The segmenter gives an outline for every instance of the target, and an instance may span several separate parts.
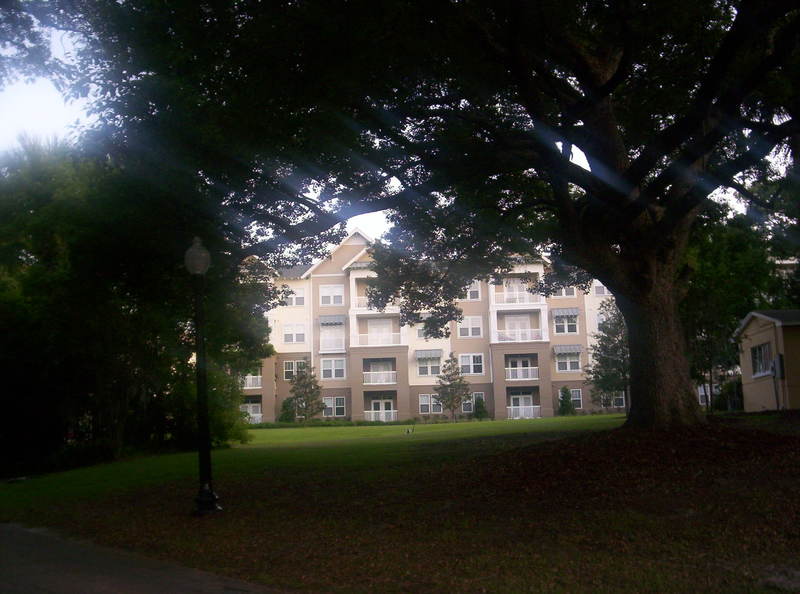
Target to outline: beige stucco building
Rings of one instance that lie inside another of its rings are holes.
[[[759,310],[748,313],[737,330],[735,336],[740,345],[740,363],[742,378],[744,409],[747,412],[782,409],[800,409],[800,310]]]
[[[596,409],[583,373],[593,335],[597,330],[599,305],[611,294],[595,280],[588,294],[572,286],[549,298],[527,292],[522,275],[544,275],[547,261],[518,265],[498,285],[482,281],[473,283],[458,304],[464,316],[460,323],[450,322],[450,338],[424,338],[421,328],[400,325],[399,307],[389,306],[382,312],[369,308],[366,299],[367,278],[376,274],[369,269],[368,236],[357,230],[334,249],[327,258],[313,265],[283,270],[276,282],[289,286],[293,293],[287,303],[270,312],[271,341],[278,355],[264,361],[261,374],[245,377],[246,409],[254,420],[274,421],[282,403],[290,394],[290,380],[300,366],[312,365],[321,384],[326,405],[324,417],[386,421],[443,415],[434,390],[442,364],[453,352],[473,390],[473,399],[483,399],[491,416],[497,419],[552,416],[557,408],[558,392],[563,385],[570,388],[577,411],[586,412]],[[625,408],[621,396],[611,410]],[[464,404],[462,413],[471,413],[472,401]]]

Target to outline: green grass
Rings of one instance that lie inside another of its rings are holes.
[[[292,472],[333,468],[385,473],[386,469],[423,460],[427,463],[467,455],[473,456],[508,449],[537,440],[553,439],[577,432],[608,429],[618,426],[623,421],[618,415],[506,421],[416,425],[412,434],[406,434],[407,426],[317,427],[283,429],[257,429],[251,431],[252,442],[214,451],[212,456],[215,478],[220,485],[229,477],[240,478],[269,469],[273,471]],[[197,457],[194,452],[140,457],[63,472],[34,477],[22,482],[0,485],[0,522],[16,518],[15,510],[32,509],[56,501],[63,503],[72,499],[91,499],[131,489],[190,479],[197,474]]]
[[[800,544],[800,441],[796,437],[743,430],[751,425],[768,426],[778,433],[797,433],[797,422],[786,416],[729,419],[689,433],[608,431],[622,424],[620,415],[416,426],[412,435],[402,426],[320,427],[254,430],[251,444],[213,452],[216,484],[225,512],[198,520],[188,515],[196,488],[196,455],[184,454],[143,457],[0,485],[0,520],[46,525],[109,545],[284,589],[341,592],[686,592],[767,592],[763,577],[782,569],[800,570],[796,554]]]

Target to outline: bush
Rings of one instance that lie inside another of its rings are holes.
[[[481,397],[474,402],[472,417],[480,421],[487,419],[489,416],[489,414],[484,401]]]
[[[743,402],[741,377],[736,378],[726,382],[721,386],[719,395],[714,396],[713,403],[713,409],[719,411],[736,411],[743,410]]]
[[[281,410],[277,419],[278,423],[294,423],[296,414],[295,412],[294,399],[289,397],[283,401],[281,405]],[[258,424],[252,426],[257,427],[263,425],[267,425],[267,423]]]
[[[572,402],[571,392],[567,386],[563,386],[560,390],[559,395],[559,400],[558,415],[561,416],[575,415],[576,411]]]

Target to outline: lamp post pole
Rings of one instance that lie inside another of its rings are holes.
[[[192,277],[194,300],[197,404],[199,487],[194,514],[200,516],[222,510],[218,503],[218,498],[213,489],[211,462],[211,440],[209,422],[205,339],[204,288],[205,275],[210,265],[210,256],[199,238],[195,237],[192,245],[185,254],[185,265]]]

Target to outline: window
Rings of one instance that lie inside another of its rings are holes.
[[[607,319],[607,315],[601,312],[597,312],[597,326],[599,330],[600,326],[600,325],[604,323]]]
[[[572,403],[575,409],[582,409],[582,396],[581,389],[570,389]]]
[[[601,284],[597,284],[594,288],[594,294],[597,296],[609,296],[612,294],[611,293],[605,286]]]
[[[482,316],[465,316],[458,326],[458,334],[460,338],[481,337],[482,333]]]
[[[345,372],[345,358],[332,358],[326,359],[324,357],[321,361],[322,379],[342,379],[346,377]]]
[[[334,326],[322,326],[320,329],[320,352],[332,352],[343,351],[345,346],[345,328],[341,325]]]
[[[320,285],[320,305],[324,306],[343,305],[344,301],[344,285]]]
[[[612,403],[614,407],[621,408],[625,407],[625,392],[617,392],[613,394],[613,401]]]
[[[770,374],[771,354],[770,343],[762,343],[751,348],[752,376],[756,377]]]
[[[461,298],[461,300],[471,301],[475,301],[480,300],[481,296],[480,287],[480,281],[473,281],[467,288],[464,294]]]
[[[419,412],[422,414],[442,414],[442,406],[435,394],[419,394]]]
[[[419,394],[419,412],[422,414],[430,414],[430,395],[426,394]]]
[[[574,334],[578,332],[578,315],[554,315],[554,330],[556,334]]]
[[[441,373],[440,364],[440,358],[427,358],[423,359],[419,359],[417,363],[418,367],[418,375],[423,376],[437,376]]]
[[[296,361],[284,361],[284,380],[288,381],[292,379],[296,373],[306,368],[306,360],[298,360]]]
[[[577,315],[555,315],[554,318],[554,330],[556,334],[572,334],[577,333],[578,329],[577,322]]]
[[[284,343],[305,343],[305,324],[284,324]]]
[[[325,407],[323,411],[323,417],[342,417],[346,415],[345,398],[343,397],[324,397],[323,402]]]
[[[478,400],[484,400],[484,392],[473,392],[468,398],[462,401],[462,412],[467,413],[472,413],[474,408],[473,405]]]
[[[575,287],[565,287],[555,291],[552,296],[555,297],[574,297],[576,293],[575,292]]]
[[[557,371],[561,372],[580,371],[580,354],[576,352],[574,353],[561,353],[556,355]]]
[[[459,356],[460,369],[462,374],[469,375],[478,375],[483,374],[483,354],[464,354]]]
[[[297,288],[293,290],[293,294],[287,297],[286,306],[303,306],[305,298],[305,288]]]

